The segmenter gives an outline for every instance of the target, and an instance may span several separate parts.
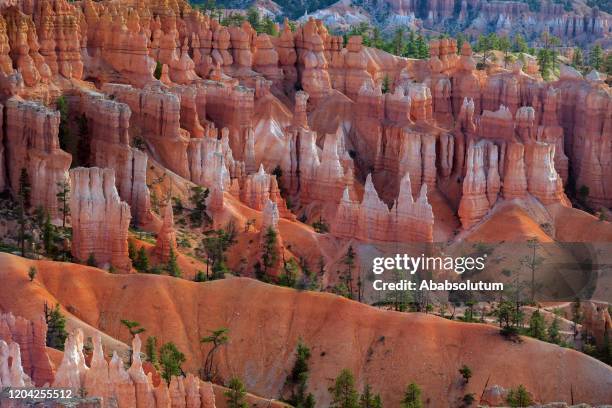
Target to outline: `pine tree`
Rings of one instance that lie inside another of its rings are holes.
[[[178,265],[177,258],[176,254],[173,248],[170,248],[170,251],[168,261],[166,265],[166,270],[170,276],[177,277],[181,277],[182,273]]]
[[[145,352],[150,363],[159,370],[159,357],[157,349],[157,340],[156,336],[149,336],[146,341],[145,346]]]
[[[31,205],[31,184],[29,179],[29,175],[26,168],[22,168],[20,172],[19,183],[19,192],[18,194],[19,198],[23,203],[24,209],[29,209]]]
[[[169,384],[172,376],[178,376],[182,374],[181,364],[186,361],[185,355],[181,352],[173,342],[166,343],[160,348],[159,353],[160,364],[162,368],[161,375]]]
[[[472,372],[470,368],[466,365],[463,365],[459,370],[459,372],[463,378],[466,384],[467,384],[472,376]]]
[[[244,385],[241,380],[237,377],[232,377],[228,384],[228,390],[224,394],[227,399],[227,404],[228,408],[248,408],[248,405],[246,401],[246,390]]]
[[[417,58],[421,59],[425,59],[429,57],[429,48],[427,43],[422,35],[419,35],[416,40],[417,56]]]
[[[207,381],[211,381],[215,379],[216,375],[216,368],[214,362],[214,358],[215,354],[220,347],[228,343],[229,339],[228,332],[229,334],[229,329],[222,327],[215,330],[211,331],[209,336],[204,337],[199,341],[202,343],[210,343],[212,346],[207,355],[202,370],[202,377]]]
[[[499,38],[498,45],[500,51],[504,52],[504,67],[506,67],[507,63],[509,60],[509,53],[511,49],[511,43],[508,37],[507,36],[503,36]]]
[[[337,378],[336,378],[334,386],[329,389],[332,396],[332,400],[330,408],[359,408],[359,395],[355,389],[354,378],[352,373],[347,369],[343,369]]]
[[[550,342],[555,344],[559,344],[561,342],[560,331],[560,322],[559,317],[555,316],[549,327],[547,333],[549,343]]]
[[[360,398],[359,404],[359,408],[382,408],[382,402],[379,394],[373,394],[371,390],[371,386],[368,384],[366,384],[363,392]]]
[[[55,230],[53,225],[52,225],[50,216],[48,212],[46,212],[45,220],[43,225],[42,232],[43,244],[45,251],[48,255],[52,253],[54,249],[53,245],[55,237]]]
[[[269,226],[265,233],[264,238],[264,245],[262,257],[262,261],[264,269],[264,276],[268,276],[269,269],[273,267],[276,263],[278,259],[277,239],[277,235],[276,231]]]
[[[59,205],[58,209],[62,215],[62,228],[65,228],[66,224],[66,219],[68,215],[70,215],[69,199],[70,189],[70,184],[66,179],[57,183],[57,190],[56,197]]]
[[[292,258],[285,262],[284,261],[283,267],[284,273],[280,276],[279,281],[279,285],[289,287],[295,287],[297,282],[297,276],[299,268],[297,261],[293,258]]]
[[[149,261],[148,256],[144,247],[145,246],[141,246],[137,253],[136,258],[133,262],[133,265],[136,270],[146,273],[149,269]]]
[[[29,267],[28,276],[31,283],[35,278],[37,274],[37,271],[35,267],[33,266]]]
[[[596,44],[591,50],[589,56],[589,65],[595,69],[599,71],[601,68],[603,64],[603,50],[601,46],[602,45]]]
[[[97,261],[93,252],[91,252],[88,257],[86,261],[86,265],[88,266],[97,267]]]
[[[156,61],[156,66],[153,74],[154,78],[159,80],[161,77],[162,73],[163,65],[160,61]]]
[[[507,396],[506,402],[512,407],[527,407],[533,404],[532,398],[530,394],[527,390],[524,385],[520,384],[516,389],[510,389]]]
[[[538,309],[532,313],[530,320],[529,327],[529,335],[540,340],[546,340],[546,330],[544,318]]]
[[[263,20],[260,25],[260,29],[258,32],[267,34],[271,36],[276,36],[279,34],[278,33],[275,22],[268,16],[265,16]]]
[[[464,33],[458,33],[456,38],[457,46],[457,53],[460,54],[464,43],[469,41],[468,40]]]
[[[285,382],[285,386],[289,389],[290,395],[288,402],[296,408],[307,408],[314,407],[314,396],[307,392],[307,383],[309,376],[309,372],[308,361],[311,355],[309,348],[299,338],[296,351],[296,360],[292,370]]]
[[[574,51],[572,58],[572,66],[575,68],[579,68],[583,66],[583,54],[581,48],[575,46]]]
[[[401,408],[422,408],[423,404],[421,398],[421,390],[419,386],[414,383],[410,383],[407,388],[403,399],[401,403]]]
[[[132,239],[128,240],[128,257],[130,258],[132,262],[134,262],[137,256],[137,249]]]
[[[258,11],[255,7],[251,7],[247,10],[246,17],[247,20],[255,30],[258,30],[260,26],[260,16]]]
[[[120,321],[122,325],[124,325],[128,330],[132,338],[134,338],[136,334],[140,334],[146,330],[141,326],[139,322],[125,319],[121,319]]]
[[[395,30],[394,35],[392,41],[392,53],[399,56],[405,55],[404,54],[405,45],[404,40],[404,31],[403,27],[399,27]]]
[[[514,38],[513,50],[514,52],[523,53],[527,53],[528,51],[528,47],[527,43],[523,37],[519,34]]]
[[[382,83],[381,88],[382,93],[385,94],[390,92],[390,80],[388,75],[384,75]]]
[[[68,335],[65,327],[66,325],[66,319],[60,310],[59,303],[56,304],[54,308],[49,308],[45,301],[44,308],[45,319],[47,326],[47,330],[46,345],[49,347],[64,351],[64,344]]]
[[[236,230],[234,222],[229,222],[224,230],[222,229],[207,231],[203,240],[201,250],[203,250],[207,257],[206,261],[207,265],[206,276],[209,280],[209,267],[212,268],[212,279],[218,279],[223,277],[229,270],[226,264],[227,259],[225,253],[236,241]]]
[[[352,275],[353,273],[352,269],[355,263],[355,259],[356,255],[354,250],[352,246],[349,246],[347,252],[343,261],[347,268],[344,280],[348,289],[349,293],[349,298],[353,299],[353,279]]]
[[[411,30],[409,33],[407,42],[406,47],[406,57],[411,58],[417,58],[418,53],[416,41],[416,37],[414,31]]]
[[[488,53],[491,49],[490,37],[482,34],[478,37],[478,39],[475,46],[475,51],[483,53],[482,54],[482,60],[481,62],[483,66],[484,64],[485,66],[488,55]]]
[[[612,52],[610,52],[605,57],[603,70],[610,78],[612,75]]]
[[[18,201],[17,212],[17,222],[19,226],[18,236],[18,240],[20,244],[20,248],[21,256],[25,258],[26,252],[25,244],[26,240],[29,236],[28,232],[29,226],[29,222],[23,199],[21,197]]]

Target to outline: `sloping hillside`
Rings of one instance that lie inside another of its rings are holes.
[[[242,278],[199,283],[157,275],[115,275],[90,267],[44,261],[30,261],[7,254],[0,254],[2,288],[0,292],[0,308],[31,319],[40,312],[44,301],[58,302],[80,319],[112,336],[125,341],[129,335],[120,325],[119,319],[137,320],[146,328],[146,335],[156,335],[161,342],[174,341],[187,356],[186,370],[197,371],[207,350],[198,341],[212,329],[229,327],[231,343],[219,353],[221,374],[226,378],[233,374],[243,377],[249,391],[270,398],[277,397],[292,366],[295,346],[300,336],[312,349],[310,387],[322,407],[330,401],[327,389],[342,368],[349,368],[355,373],[360,389],[366,382],[381,393],[385,405],[397,406],[407,383],[414,381],[423,386],[425,399],[433,407],[446,407],[468,392],[481,394],[486,382],[507,387],[525,384],[539,401],[569,400],[572,390],[575,402],[604,403],[612,399],[612,369],[604,364],[578,352],[528,338],[519,344],[504,340],[494,327],[450,321],[429,315],[400,313],[380,310],[329,294],[296,291]],[[474,375],[467,386],[462,385],[457,369],[464,364],[470,366]],[[30,264],[38,268],[36,280],[30,284],[27,274]]]

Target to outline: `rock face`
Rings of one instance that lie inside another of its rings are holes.
[[[71,161],[71,155],[60,149],[58,135],[58,130],[60,118],[59,112],[51,110],[37,103],[14,97],[7,100],[5,108],[6,112],[5,124],[6,128],[5,142],[6,148],[6,165],[10,187],[16,195],[20,188],[20,178],[24,170],[31,187],[31,208],[41,206],[48,211],[53,220],[59,220],[57,195],[58,183],[65,182]]]
[[[128,273],[131,269],[131,262],[128,256],[127,234],[131,218],[129,205],[121,200],[115,185],[115,175],[112,169],[92,168],[76,168],[70,171],[71,187],[70,207],[73,232],[72,255],[83,262],[93,255],[98,266],[107,268],[111,266],[120,271]]]
[[[43,315],[35,321],[30,321],[18,316],[14,316],[11,312],[0,314],[0,340],[4,341],[5,346],[9,344],[9,350],[20,354],[20,363],[24,374],[27,375],[36,386],[41,387],[45,384],[53,382],[54,374],[54,368],[46,352],[46,341],[47,327]],[[17,374],[17,361],[13,355],[13,363],[11,371]],[[11,383],[6,384],[6,378],[0,378],[1,386],[9,386]],[[0,357],[0,367],[4,364],[8,364],[8,361],[2,361],[2,357]],[[0,356],[4,356],[3,347],[4,346],[0,345]],[[26,381],[24,375],[20,374],[12,378],[22,377],[22,381]],[[0,368],[0,372],[5,373],[4,369]],[[16,343],[18,347],[11,345]],[[14,387],[19,385],[12,383]]]

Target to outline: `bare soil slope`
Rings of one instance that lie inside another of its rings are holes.
[[[145,335],[156,335],[161,342],[174,341],[187,356],[186,370],[197,371],[207,350],[198,340],[212,329],[229,327],[231,343],[218,354],[222,377],[237,375],[244,379],[249,391],[268,398],[277,398],[293,363],[295,346],[300,336],[312,349],[310,387],[322,407],[330,403],[327,389],[342,368],[350,368],[355,374],[360,389],[366,382],[381,394],[386,406],[397,406],[407,383],[413,381],[420,384],[430,407],[446,407],[455,403],[460,396],[470,392],[480,395],[486,382],[507,387],[525,384],[538,400],[547,401],[569,400],[573,389],[574,401],[600,403],[612,402],[612,369],[604,364],[578,352],[531,339],[518,344],[504,340],[492,326],[454,322],[428,315],[383,311],[329,294],[306,292],[272,286],[248,279],[238,278],[199,284],[165,276],[143,275],[114,275],[95,268],[44,261],[31,261],[7,254],[0,254],[0,308],[31,318],[40,313],[43,301],[57,301],[82,320],[114,337],[126,341],[129,335],[120,326],[119,319],[137,320],[147,330]],[[458,370],[464,363],[470,366],[474,375],[467,387],[462,386]],[[28,281],[27,272],[30,265],[35,265],[39,271],[34,283]]]

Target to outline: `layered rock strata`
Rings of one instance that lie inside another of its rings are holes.
[[[92,256],[97,266],[107,268],[112,267],[119,271],[126,272],[131,271],[131,261],[128,255],[128,230],[131,218],[129,205],[121,200],[115,185],[115,172],[111,169],[94,168],[75,168],[70,171],[71,187],[70,205],[72,228],[72,254],[77,260],[86,261]]]
[[[29,377],[36,386],[41,387],[53,381],[55,368],[47,355],[46,346],[47,325],[42,314],[36,321],[30,321],[18,316],[14,316],[11,312],[0,314],[0,339],[9,345],[16,343],[18,347],[10,346],[8,350],[19,351],[20,355],[20,361],[23,372]],[[11,368],[14,373],[17,373],[17,361],[13,355],[13,365]],[[1,378],[0,382],[2,386],[19,385],[6,383],[6,378]],[[16,375],[12,374],[13,380],[18,379],[22,375]],[[0,367],[8,361],[0,362]],[[5,373],[4,368],[0,368],[0,372]],[[1,350],[3,347],[0,345],[0,354],[4,354]]]
[[[71,155],[61,149],[58,136],[60,117],[59,112],[51,110],[38,103],[30,101],[25,101],[17,97],[8,99],[4,108],[6,112],[5,126],[6,166],[9,184],[13,192],[17,194],[20,189],[20,180],[24,175],[31,187],[30,201],[29,205],[33,208],[41,207],[48,211],[52,220],[60,220],[57,195],[58,185],[66,181],[70,164],[72,160]]]
[[[378,196],[370,175],[367,178],[362,202],[355,202],[350,196],[348,188],[344,190],[342,200],[338,206],[335,219],[331,226],[332,233],[339,236],[354,237],[366,241],[399,242],[433,242],[433,226],[434,220],[432,208],[427,199],[427,185],[423,184],[416,202],[413,198],[410,177],[407,172],[401,181],[399,197],[390,211],[387,206]]]

